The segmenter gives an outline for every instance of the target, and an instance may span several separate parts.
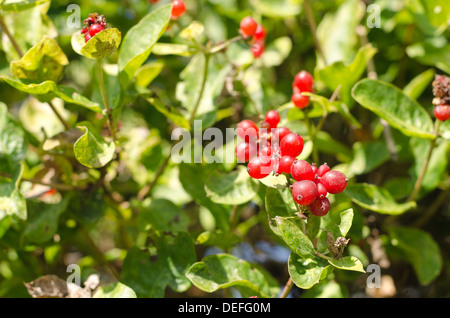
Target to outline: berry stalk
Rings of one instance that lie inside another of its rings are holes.
[[[116,133],[114,125],[113,120],[112,108],[110,106],[108,101],[107,94],[104,82],[103,70],[102,61],[101,59],[97,59],[98,72],[100,89],[101,91],[103,102],[106,110],[107,120],[108,125],[113,141],[116,142]]]

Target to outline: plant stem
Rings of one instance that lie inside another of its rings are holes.
[[[323,50],[319,40],[317,36],[317,27],[312,8],[310,3],[309,0],[304,0],[304,7],[307,19],[310,26],[311,30],[314,40],[316,48],[325,65],[327,65],[327,61]]]
[[[10,32],[4,21],[2,16],[0,14],[0,26],[5,34],[6,34],[8,38],[12,44],[18,54],[20,58],[22,58],[24,54],[23,53],[17,42],[16,42],[14,37]]]
[[[151,194],[152,191],[160,177],[163,173],[169,162],[171,157],[171,153],[169,153],[169,154],[164,160],[154,177],[152,182],[148,184],[138,192],[137,196],[138,200],[143,200],[147,195]]]
[[[192,124],[194,120],[197,111],[200,105],[206,85],[208,74],[209,66],[210,54],[209,50],[204,53],[205,57],[204,68],[202,81],[199,94],[195,105],[192,111],[189,121],[190,124]]]
[[[244,38],[240,35],[235,37],[234,37],[224,42],[220,43],[213,47],[210,51],[211,54],[221,51],[227,47],[232,43],[239,41]]]
[[[113,120],[112,108],[110,107],[107,96],[106,87],[105,89],[103,70],[102,64],[102,59],[97,59],[98,72],[100,89],[101,91],[103,102],[106,110],[107,120],[108,125],[113,141],[116,142],[116,133]]]
[[[86,188],[84,187],[77,187],[72,185],[57,183],[45,182],[45,181],[33,178],[22,178],[19,180],[32,183],[50,187],[51,188],[61,191],[67,191],[82,190]],[[2,172],[0,172],[0,176],[3,177],[7,178],[11,178],[13,177],[9,174]]]
[[[291,277],[290,276],[282,292],[279,297],[280,298],[286,298],[289,294],[294,284],[294,283]]]
[[[431,156],[436,144],[438,132],[441,121],[436,119],[435,124],[435,128],[434,132],[435,138],[433,138],[430,142],[430,148],[419,175],[414,186],[413,191],[410,195],[407,200],[407,202],[415,200],[420,191],[421,187]]]
[[[62,116],[56,108],[56,107],[51,100],[50,102],[49,100],[48,104],[61,123],[63,124],[66,130],[70,130],[71,128],[71,127],[67,122]]]
[[[308,111],[305,111],[303,110],[305,120],[306,126],[307,124],[308,134],[309,136],[311,141],[313,142],[313,150],[312,152],[313,162],[317,163],[319,162],[319,158],[317,146],[316,148],[314,144],[315,138],[315,133],[316,133],[313,129],[311,122],[308,116]]]

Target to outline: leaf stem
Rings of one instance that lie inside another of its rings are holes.
[[[434,133],[435,137],[430,142],[430,148],[428,152],[427,156],[425,160],[420,173],[416,181],[412,192],[409,197],[408,196],[407,202],[414,201],[419,193],[421,189],[422,183],[425,176],[426,172],[431,156],[436,144],[439,128],[441,121],[436,119],[435,124]]]
[[[48,104],[61,123],[63,124],[66,130],[70,130],[71,128],[71,127],[67,122],[62,116],[56,108],[56,107],[51,100],[50,102],[49,100]]]
[[[105,106],[107,119],[108,127],[110,131],[113,140],[115,143],[117,139],[116,136],[116,131],[114,125],[113,118],[112,109],[109,104],[107,96],[107,94],[104,82],[103,65],[102,59],[97,59],[98,72],[99,80],[99,84],[101,92],[104,105]]]
[[[14,36],[12,35],[4,21],[2,16],[0,14],[0,26],[12,44],[14,48],[18,54],[20,58],[22,58],[24,54],[23,53],[17,42],[15,40]]]
[[[279,297],[280,298],[287,298],[294,284],[294,283],[291,277],[290,276],[282,292]]]
[[[201,102],[206,85],[208,75],[209,67],[210,54],[209,50],[204,52],[205,58],[203,74],[203,77],[201,85],[199,94],[195,105],[192,111],[191,115],[189,119],[189,123],[192,124],[194,120],[197,111],[201,103]]]

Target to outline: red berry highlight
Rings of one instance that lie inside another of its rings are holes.
[[[249,161],[248,165],[247,166],[247,170],[249,174],[252,178],[259,179],[266,177],[272,172],[273,162],[270,157],[265,157],[261,156],[259,157],[255,157]]]
[[[449,119],[450,117],[450,105],[444,104],[440,104],[442,105],[437,105],[434,109],[434,113],[436,118],[441,121],[445,121]]]
[[[335,194],[341,193],[345,188],[347,184],[347,180],[345,176],[342,172],[336,171],[330,171],[326,173],[320,178],[320,181],[326,189],[328,193]]]
[[[91,37],[95,36],[96,34],[102,31],[103,31],[103,27],[99,24],[94,24],[92,25],[91,25],[89,29],[89,33]]]
[[[330,208],[330,200],[329,202],[328,198],[325,197],[323,198],[319,198],[313,202],[313,203],[308,206],[312,214],[319,217],[324,216],[329,212]]]
[[[302,137],[299,134],[295,133],[290,133],[284,137],[281,141],[280,143],[280,147],[281,155],[283,156],[287,156],[296,157],[301,154],[302,151],[304,146],[304,142]]]
[[[332,169],[326,164],[328,163],[325,163],[320,166],[319,167],[317,171],[317,175],[320,177],[321,177],[326,173],[330,171]]]
[[[315,175],[311,166],[307,161],[301,160],[295,160],[292,165],[291,168],[291,174],[292,176],[296,181],[307,180],[313,181]]]
[[[264,27],[260,24],[258,24],[256,29],[253,35],[254,40],[257,41],[264,41],[266,37],[267,33]]]
[[[298,108],[302,109],[309,105],[310,100],[309,97],[304,95],[300,92],[294,92],[291,98],[292,103]]]
[[[262,42],[257,42],[253,44],[250,49],[254,57],[255,58],[259,58],[264,52],[265,48],[265,44]]]
[[[239,122],[236,129],[238,136],[245,140],[244,141],[248,142],[251,140],[256,140],[258,136],[258,129],[257,124],[250,120],[244,120],[240,122]]]
[[[173,0],[172,3],[171,19],[175,19],[181,16],[185,13],[186,9],[186,8],[185,4],[183,0]]]
[[[281,174],[282,173],[288,173],[288,175],[291,171],[291,167],[296,158],[288,156],[284,156],[280,158],[278,164],[277,173]]]
[[[313,78],[311,74],[304,70],[301,70],[295,77],[293,83],[293,87],[295,87],[301,92],[313,92],[313,86],[314,82]]]
[[[270,128],[276,128],[280,121],[280,116],[278,112],[279,111],[273,110],[269,111],[268,111],[265,116],[265,122],[269,124],[270,126]]]
[[[312,203],[317,199],[318,195],[317,187],[315,183],[309,180],[301,180],[303,181],[298,181],[293,184],[292,189],[292,193],[294,201],[301,205],[308,205]]]
[[[247,162],[252,158],[256,156],[257,152],[257,150],[256,143],[252,143],[240,142],[236,147],[236,156],[239,162]]]
[[[253,36],[256,31],[258,25],[257,23],[252,17],[248,16],[244,18],[243,18],[240,23],[240,30],[242,34],[246,37]]]

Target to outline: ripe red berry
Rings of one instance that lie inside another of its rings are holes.
[[[315,183],[309,180],[303,180],[301,181],[297,181],[293,184],[292,188],[292,192],[293,198],[298,204],[303,205],[308,205],[312,203],[317,199],[318,195],[317,187]]]
[[[318,194],[318,198],[322,198],[326,197],[328,193],[325,187],[320,183],[321,182],[317,183]]]
[[[329,198],[323,197],[325,198],[320,198],[316,199],[313,203],[308,206],[312,214],[316,216],[324,216],[329,212],[330,208],[330,201],[327,199]]]
[[[183,0],[173,0],[172,3],[171,19],[175,19],[179,17],[185,13],[186,9],[186,8],[185,4]]]
[[[287,156],[296,157],[301,154],[303,149],[304,143],[303,139],[299,134],[295,133],[290,133],[287,135],[281,140],[280,145],[280,151],[282,156]]]
[[[94,36],[98,33],[102,31],[103,31],[103,27],[99,24],[92,24],[89,28],[89,33],[92,38]]]
[[[435,116],[438,120],[445,121],[449,119],[450,117],[450,105],[444,104],[440,104],[442,105],[438,105],[434,108],[434,112]]]
[[[256,143],[250,142],[252,143],[240,142],[236,147],[236,156],[239,162],[248,162],[249,160],[257,155],[257,148]]]
[[[236,129],[237,131],[238,136],[245,140],[244,141],[248,142],[252,140],[256,140],[258,136],[258,128],[256,124],[253,121],[249,120],[244,120],[240,122],[239,122]]]
[[[315,163],[312,163],[311,166],[312,169],[315,176],[317,174],[317,170],[318,170]]]
[[[341,193],[345,188],[347,184],[347,180],[345,176],[342,172],[336,171],[330,171],[326,173],[320,178],[320,181],[326,189],[328,193],[335,194]]]
[[[244,18],[243,18],[240,23],[240,30],[242,34],[246,37],[253,36],[257,28],[257,23],[252,17],[248,16]]]
[[[258,58],[264,53],[265,47],[264,42],[257,42],[253,44],[250,49],[254,57],[254,58]]]
[[[90,34],[88,33],[90,32],[87,32],[84,34],[85,42],[86,43],[92,38]]]
[[[276,128],[278,124],[280,121],[280,116],[277,110],[271,110],[267,112],[265,116],[265,122],[267,122],[270,126],[270,128]]]
[[[302,109],[309,105],[309,96],[306,96],[304,95],[300,92],[294,92],[291,97],[291,100],[294,105],[298,108]]]
[[[250,160],[247,166],[247,170],[249,174],[252,178],[259,179],[266,177],[272,172],[273,165],[273,161],[270,157],[258,156],[260,157],[255,157]]]
[[[265,145],[267,146],[263,146],[259,152],[259,155],[267,157],[270,157],[272,154],[272,150],[270,146],[271,145]]]
[[[286,156],[282,156],[279,160],[278,164],[277,173],[281,174],[282,173],[291,173],[291,167],[295,159],[294,157]]]
[[[264,41],[266,37],[267,33],[264,27],[260,24],[258,24],[256,29],[253,35],[254,40],[257,41]]]
[[[286,127],[280,127],[272,130],[271,142],[274,144],[280,144],[281,140],[286,136],[292,132]]]
[[[292,165],[291,168],[291,174],[292,176],[296,181],[307,180],[313,181],[315,176],[312,169],[310,164],[307,162],[303,160],[295,160]]]
[[[313,78],[311,74],[304,70],[303,70],[296,74],[296,75],[293,82],[293,87],[295,87],[302,92],[312,92],[313,90],[313,82],[314,84]]]
[[[332,169],[326,164],[328,163],[325,163],[320,166],[319,167],[317,171],[317,175],[320,177],[321,177],[326,173],[330,171]]]

